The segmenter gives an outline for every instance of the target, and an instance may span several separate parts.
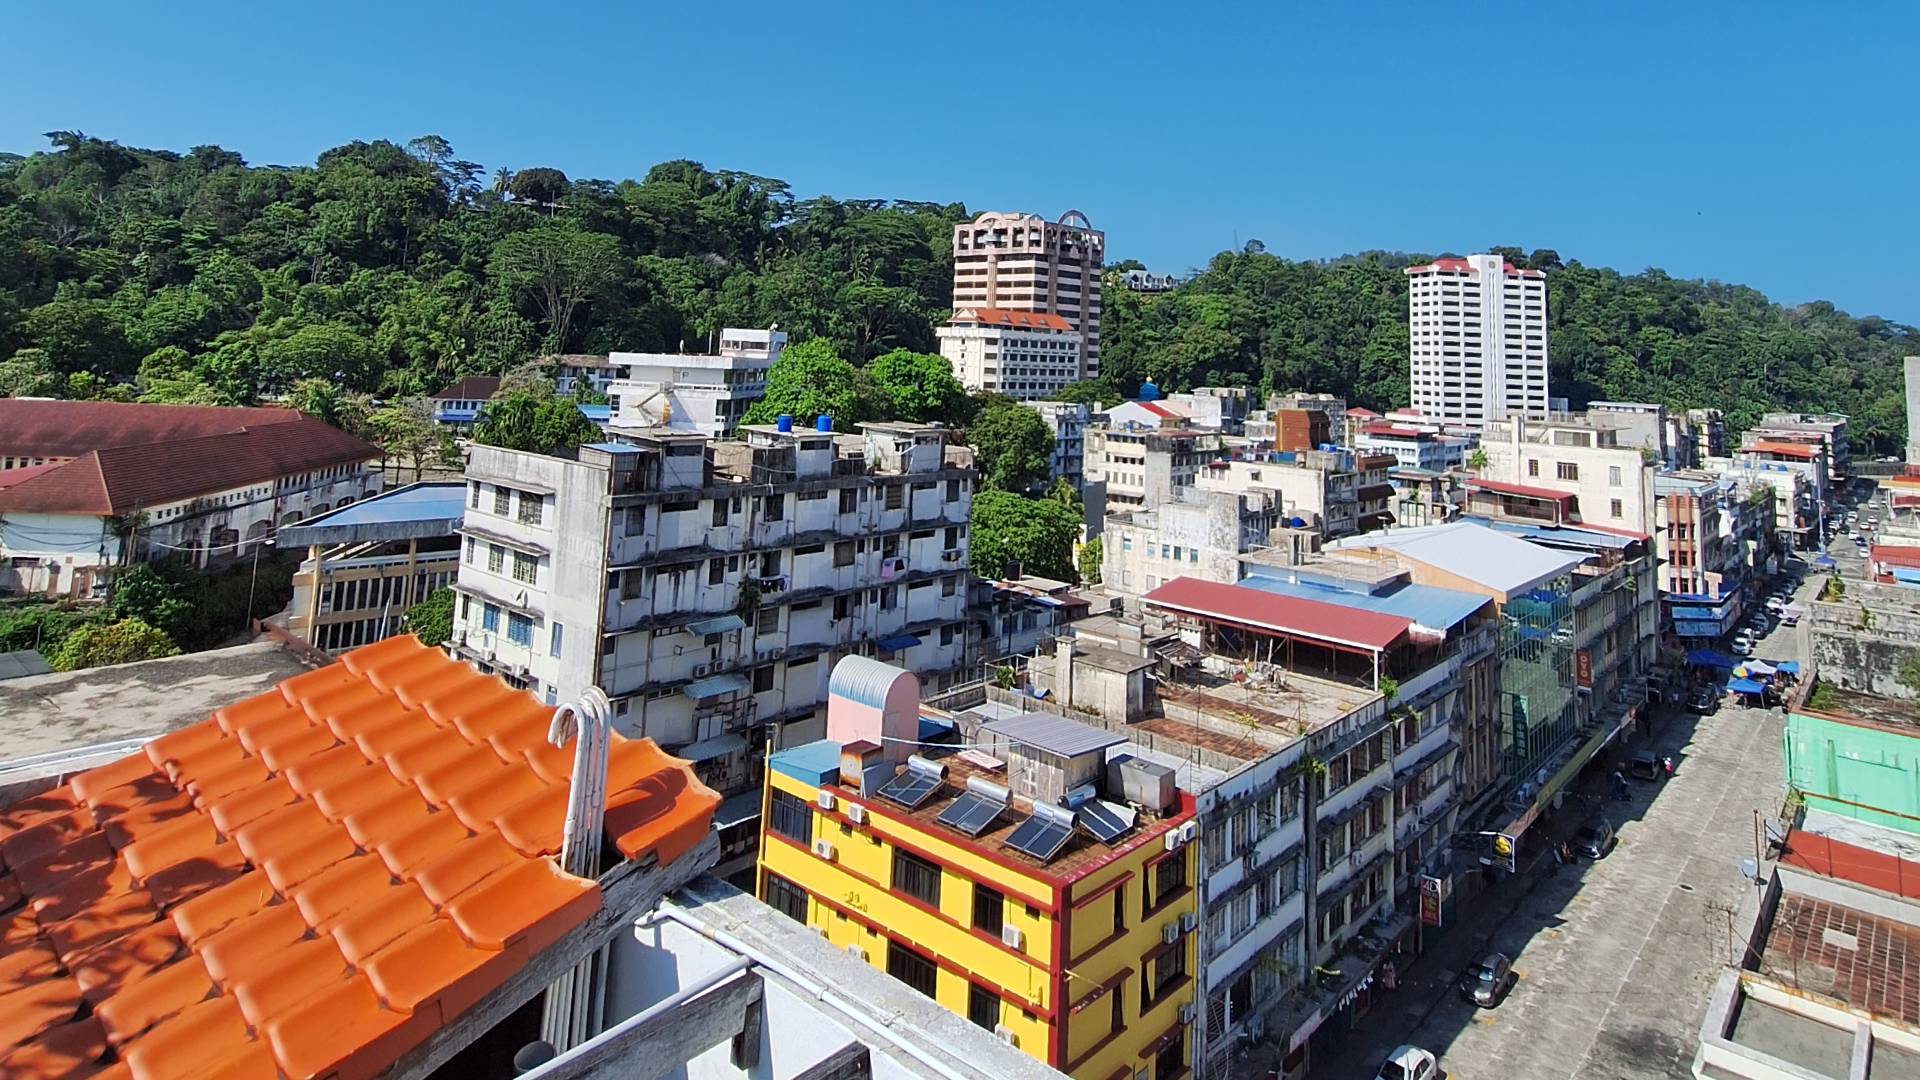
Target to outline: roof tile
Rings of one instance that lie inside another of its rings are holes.
[[[49,1029],[40,1039],[9,1052],[0,1051],[0,1074],[15,1080],[73,1080],[98,1075],[98,1061],[108,1048],[105,1033],[99,1021],[90,1017]]]
[[[371,1077],[494,989],[599,908],[599,884],[560,872],[547,858],[559,848],[573,750],[545,746],[548,708],[405,637],[382,643],[149,744],[143,751],[0,811],[0,913],[0,977],[0,1075],[59,1075],[75,1047],[85,1067],[110,1076],[304,1076]],[[622,852],[674,859],[709,830],[718,797],[650,743],[615,738],[609,750],[608,833]],[[97,1023],[72,1021],[91,998]]]

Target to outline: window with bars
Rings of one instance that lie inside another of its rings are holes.
[[[521,492],[519,497],[517,518],[520,523],[538,526],[543,523],[544,497],[535,493]]]
[[[488,550],[488,558],[487,567],[489,572],[496,574],[502,573],[504,568],[506,551],[502,546],[495,544],[490,544]]]
[[[974,927],[997,937],[1001,934],[1004,923],[1005,896],[987,885],[976,883],[974,888],[972,922]]]
[[[933,962],[897,942],[888,941],[887,970],[889,974],[921,993],[931,998],[936,997],[937,983],[937,967]]]
[[[904,850],[895,849],[892,867],[892,886],[895,890],[918,899],[931,906],[938,907],[939,903],[942,871],[936,864]]]
[[[809,899],[806,892],[793,883],[769,872],[766,877],[764,902],[778,911],[803,924],[807,922]]]
[[[768,827],[776,833],[810,848],[812,837],[812,814],[809,802],[790,793],[776,790],[770,794],[768,814]]]
[[[533,623],[531,618],[523,614],[510,612],[508,616],[508,623],[507,636],[510,642],[524,646],[530,646],[532,639],[532,629]]]
[[[969,983],[968,1019],[979,1027],[990,1031],[999,1025],[1001,1005],[1001,1001],[997,992],[991,988],[975,983]]]
[[[504,517],[510,514],[512,489],[497,485],[494,490],[493,513],[497,516]]]
[[[513,580],[530,584],[536,581],[538,559],[529,553],[515,551],[513,555],[513,563],[512,576]]]

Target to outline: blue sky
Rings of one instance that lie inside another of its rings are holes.
[[[1912,42],[1920,39],[1920,4],[1199,3],[1007,4],[503,4],[131,2],[116,2],[19,5],[4,18],[14,45],[0,71],[0,150],[32,151],[46,129],[75,128],[130,144],[174,148],[215,141],[257,162],[303,163],[340,141],[437,133],[486,167],[552,165],[576,177],[622,178],[677,156],[783,178],[800,194],[962,201],[977,209],[1082,210],[1108,235],[1109,255],[1181,271],[1252,237],[1282,256],[1311,259],[1371,248],[1470,251],[1495,243],[1550,248],[1587,263],[1751,284],[1786,302],[1827,298],[1846,310],[1920,324],[1920,184]]]

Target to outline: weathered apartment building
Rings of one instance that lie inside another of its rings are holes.
[[[704,781],[734,795],[757,788],[762,748],[817,737],[816,711],[826,698],[828,671],[842,655],[871,655],[919,671],[932,689],[958,679],[967,656],[968,522],[975,477],[970,451],[951,446],[941,426],[866,424],[858,436],[771,426],[746,426],[743,439],[719,442],[684,433],[633,434],[628,441],[590,444],[571,459],[481,446],[472,451],[451,647],[459,655],[550,701],[570,700],[592,685],[611,697],[617,730],[654,739],[695,762]]]

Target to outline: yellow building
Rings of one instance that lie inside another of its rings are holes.
[[[1031,715],[986,725],[998,756],[975,750],[938,757],[909,755],[918,732],[917,683],[910,674],[855,656],[833,670],[827,739],[774,753],[769,760],[758,889],[765,902],[1055,1068],[1085,1080],[1168,1080],[1188,1074],[1196,987],[1193,799],[1172,789],[1170,773],[1107,767],[1106,750],[1121,740],[1107,732],[1053,716]],[[1108,783],[1124,773],[1137,802],[1126,806]]]

